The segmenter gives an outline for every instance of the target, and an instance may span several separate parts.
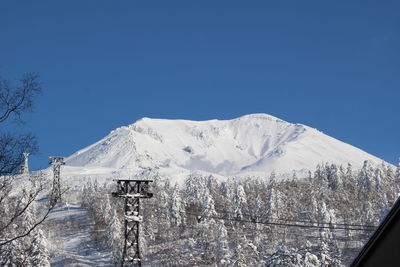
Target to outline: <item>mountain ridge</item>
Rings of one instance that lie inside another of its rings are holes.
[[[322,162],[328,162],[338,164],[345,164],[349,163],[359,168],[366,159],[378,165],[382,160],[360,149],[340,141],[321,132],[314,128],[298,123],[294,124],[264,113],[257,113],[245,115],[231,120],[216,120],[196,121],[177,119],[172,120],[162,119],[143,118],[130,125],[117,128],[101,140],[73,154],[65,160],[68,165],[88,168],[93,167],[100,167],[120,170],[124,169],[163,168],[176,169],[180,171],[204,171],[225,176],[242,174],[248,172],[260,172],[265,175],[272,172],[281,173],[289,172],[293,170],[314,169],[316,165]]]

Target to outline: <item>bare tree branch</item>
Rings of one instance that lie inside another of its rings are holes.
[[[46,212],[40,220],[38,221],[30,228],[25,232],[22,234],[16,236],[5,241],[0,242],[0,247],[1,247],[18,239],[27,236],[35,229],[46,220],[51,211],[53,210],[56,204],[56,202],[54,202],[54,203],[50,205]]]
[[[29,196],[27,203],[19,210],[16,210],[16,212],[11,218],[8,223],[7,223],[3,226],[0,229],[0,233],[7,229],[14,221],[24,213],[35,200],[38,195],[43,189],[44,188],[40,188],[40,189],[36,191],[32,194],[30,194],[30,198]]]
[[[0,131],[0,208],[1,212],[0,223],[0,247],[28,235],[47,218],[50,212],[55,206],[58,200],[54,201],[50,201],[43,216],[37,218],[33,226],[14,232],[12,228],[17,221],[27,213],[29,208],[40,194],[47,188],[51,190],[50,186],[44,182],[43,176],[32,177],[31,175],[25,181],[18,180],[14,174],[18,173],[24,161],[23,153],[26,152],[32,155],[38,151],[36,139],[32,134],[12,134],[4,131]],[[17,122],[23,122],[21,116],[26,112],[32,111],[35,97],[41,92],[40,76],[35,73],[26,73],[19,81],[18,85],[13,85],[7,80],[0,78],[0,124],[12,118]],[[23,184],[28,181],[30,184]]]
[[[16,136],[9,133],[0,133],[0,175],[9,174],[13,174],[18,172],[20,167],[24,160],[23,153],[27,152],[31,154],[35,154],[38,150],[36,138],[30,134],[23,134]]]
[[[17,220],[17,218],[21,216],[26,212],[29,207],[36,199],[40,193],[47,188],[49,189],[48,185],[51,181],[45,181],[41,173],[39,176],[29,179],[33,187],[36,182],[40,183],[36,190],[26,193],[30,196],[28,200],[20,210],[16,211],[16,213],[11,217],[7,223],[0,228],[0,240],[0,247],[10,243],[20,238],[27,236],[41,224],[46,220],[50,213],[55,207],[60,200],[59,198],[54,198],[52,194],[53,190],[51,192],[47,197],[48,201],[48,206],[45,212],[45,214],[30,227],[28,229],[24,229],[23,233],[14,235],[16,236],[5,238],[2,232],[10,229],[13,222]],[[64,195],[66,193],[67,189],[61,192],[61,195]]]
[[[41,87],[39,79],[40,75],[33,73],[26,73],[20,81],[21,85],[19,86],[11,86],[7,80],[0,80],[0,124],[6,120],[14,113],[16,120],[21,120],[21,114],[27,111],[31,111],[33,107],[33,98],[41,92]]]

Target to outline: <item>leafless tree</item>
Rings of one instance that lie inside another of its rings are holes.
[[[13,85],[7,80],[0,78],[0,125],[4,125],[10,119],[14,119],[11,121],[22,123],[22,115],[26,112],[32,111],[35,96],[41,93],[40,79],[39,74],[29,73],[24,75],[20,80],[19,85]],[[38,151],[36,139],[32,134],[15,134],[5,131],[3,126],[0,130],[0,175],[13,174],[17,172],[24,159],[22,153],[26,152],[33,154]]]
[[[0,132],[0,175],[7,175],[14,174],[18,172],[21,165],[24,161],[23,153],[26,152],[30,153],[32,155],[38,151],[36,139],[32,134],[13,134],[9,132]]]
[[[50,212],[55,206],[56,202],[44,202],[47,208],[36,214],[32,214],[32,222],[27,226],[22,226],[20,222],[26,217],[32,206],[42,192],[46,192],[50,185],[43,175],[39,174],[35,175],[29,174],[22,176],[18,174],[20,167],[24,161],[23,153],[27,152],[32,155],[38,151],[36,139],[31,133],[22,134],[12,133],[9,129],[12,123],[23,124],[22,115],[33,110],[35,96],[41,93],[40,75],[33,73],[26,73],[20,80],[17,86],[7,80],[0,78],[0,127],[0,169],[0,253],[2,246],[9,244],[18,239],[26,237],[40,225],[48,216]]]
[[[41,92],[40,75],[33,73],[26,73],[20,80],[20,85],[16,86],[12,85],[8,80],[3,79],[2,80],[0,76],[0,123],[4,122],[13,115],[16,120],[21,120],[21,115],[26,112],[32,110],[35,96]]]

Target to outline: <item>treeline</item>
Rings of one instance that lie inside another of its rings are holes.
[[[400,191],[400,166],[395,169],[388,165],[372,166],[366,161],[362,169],[354,171],[350,165],[345,167],[332,164],[321,164],[306,177],[298,178],[294,172],[292,179],[278,180],[274,173],[267,177],[249,177],[238,179],[233,178],[226,181],[219,181],[213,176],[194,172],[186,177],[183,186],[171,185],[169,177],[161,177],[154,169],[145,174],[145,178],[154,179],[150,189],[154,194],[153,198],[142,201],[142,212],[144,219],[142,226],[141,241],[142,253],[146,266],[326,266],[340,266],[349,264],[396,200]],[[106,231],[96,231],[95,238],[104,246],[111,250],[116,263],[120,261],[122,249],[123,201],[111,197],[112,188],[97,185],[95,181],[85,185],[82,191],[82,204],[90,210],[97,223],[97,227]]]

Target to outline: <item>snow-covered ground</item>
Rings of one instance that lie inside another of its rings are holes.
[[[112,266],[110,259],[110,253],[101,249],[91,237],[91,232],[94,226],[94,223],[88,215],[86,210],[81,207],[77,204],[68,204],[70,205],[58,207],[53,210],[49,218],[46,222],[46,228],[48,228],[48,236],[49,250],[51,257],[51,265],[55,267],[76,266]]]

